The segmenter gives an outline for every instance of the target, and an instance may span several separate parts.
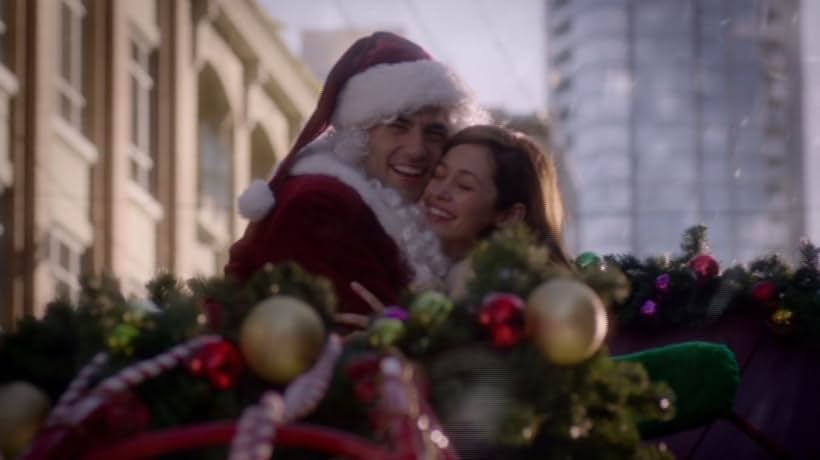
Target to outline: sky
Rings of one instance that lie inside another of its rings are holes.
[[[283,37],[296,55],[301,53],[301,31],[311,29],[338,29],[353,28],[402,30],[407,37],[423,46],[439,59],[451,65],[472,87],[482,103],[489,108],[500,107],[512,113],[523,114],[545,111],[546,104],[544,40],[544,0],[258,0],[281,25]]]

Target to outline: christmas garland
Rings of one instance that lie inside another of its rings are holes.
[[[432,399],[461,452],[494,452],[489,458],[539,458],[547,452],[556,458],[599,458],[604,451],[615,458],[669,455],[655,446],[639,447],[640,434],[634,422],[671,419],[672,394],[667,387],[651,384],[643,367],[634,362],[613,361],[601,347],[606,330],[605,310],[597,295],[569,270],[550,264],[546,247],[536,245],[528,231],[522,227],[498,234],[480,245],[471,256],[475,275],[468,281],[467,295],[454,301],[432,291],[405,300],[408,310],[394,305],[373,323],[365,335],[371,346],[399,349],[422,363],[434,382]],[[483,421],[480,417],[470,423],[458,417],[465,406],[499,411]],[[494,441],[490,443],[476,442],[476,438]]]
[[[641,443],[639,423],[668,420],[674,415],[674,396],[666,385],[651,382],[641,363],[611,359],[601,345],[607,328],[605,310],[598,296],[571,271],[550,265],[545,248],[535,245],[527,232],[518,228],[484,243],[473,253],[474,273],[465,297],[453,300],[435,290],[414,294],[373,321],[368,329],[347,338],[342,347],[333,352],[332,317],[336,302],[329,282],[311,276],[293,264],[266,267],[244,286],[225,279],[195,280],[184,285],[169,274],[150,282],[148,301],[125,300],[114,280],[84,281],[80,300],[56,299],[42,319],[25,318],[14,334],[0,337],[0,398],[24,410],[11,431],[0,426],[0,447],[7,456],[24,451],[27,431],[44,426],[26,459],[53,459],[56,445],[61,459],[126,450],[116,443],[142,439],[145,451],[164,452],[156,442],[212,444],[232,437],[231,458],[310,458],[303,449],[281,449],[287,445],[304,447],[313,442],[322,459],[330,438],[355,450],[386,453],[383,458],[455,458],[455,451],[507,458],[670,458],[662,446]],[[192,454],[192,458],[226,458],[226,446]],[[48,400],[57,402],[46,423],[39,425]],[[595,286],[605,299],[618,291],[599,286]],[[213,440],[192,434],[214,432]],[[208,429],[206,422],[231,423]]]
[[[802,241],[800,247],[800,263],[795,269],[775,255],[761,257],[746,265],[734,265],[721,272],[718,261],[709,253],[706,226],[695,226],[685,231],[681,245],[681,254],[676,257],[651,257],[642,261],[630,255],[612,255],[601,258],[593,253],[583,253],[575,260],[579,270],[587,280],[605,279],[608,283],[631,287],[631,295],[623,296],[617,310],[619,320],[624,327],[642,333],[658,334],[675,328],[697,328],[716,323],[732,315],[754,315],[767,324],[772,333],[789,341],[815,347],[820,340],[820,250],[808,241]]]

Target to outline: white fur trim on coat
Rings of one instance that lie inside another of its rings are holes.
[[[332,117],[332,124],[337,127],[370,126],[382,120],[391,118],[403,113],[411,113],[427,106],[447,107],[451,108],[472,105],[474,99],[472,93],[463,81],[450,69],[440,62],[429,60],[421,60],[392,64],[381,64],[373,66],[349,79],[338,96],[337,106]]]
[[[303,157],[299,159],[289,172],[294,175],[320,174],[335,178],[354,189],[373,212],[384,230],[397,245],[403,258],[414,272],[413,284],[418,287],[438,287],[447,273],[449,263],[441,251],[437,236],[428,229],[420,208],[413,204],[407,204],[395,190],[385,187],[378,180],[368,178],[359,170],[344,161],[332,152],[314,149],[308,152],[302,152]]]
[[[262,180],[257,179],[252,182],[246,190],[242,193],[238,199],[238,207],[240,215],[252,221],[258,221],[265,217],[275,205],[275,197],[267,182]]]

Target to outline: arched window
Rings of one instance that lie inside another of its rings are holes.
[[[207,66],[199,74],[199,100],[198,123],[199,139],[198,184],[198,197],[197,204],[201,215],[207,215],[213,224],[212,233],[229,237],[230,223],[234,197],[233,188],[233,129],[230,113],[230,107],[226,93],[213,67]]]
[[[253,130],[251,134],[251,155],[250,180],[256,179],[267,180],[271,178],[277,160],[274,148],[271,144],[270,139],[266,131],[258,124]]]

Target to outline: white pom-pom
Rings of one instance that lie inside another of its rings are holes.
[[[275,197],[267,182],[262,180],[255,180],[250,185],[241,195],[238,200],[238,207],[240,215],[252,221],[257,221],[264,218],[275,205]]]

